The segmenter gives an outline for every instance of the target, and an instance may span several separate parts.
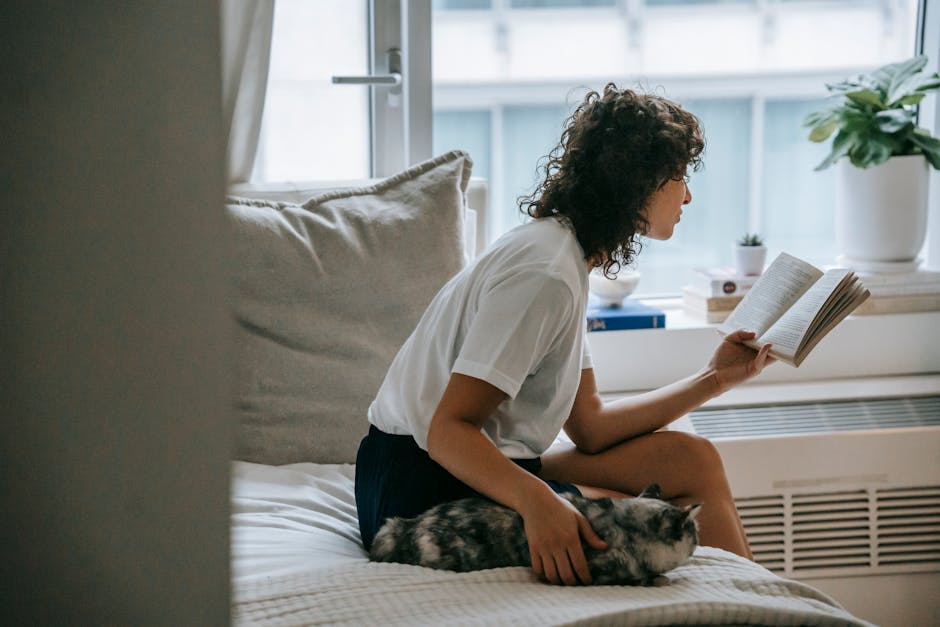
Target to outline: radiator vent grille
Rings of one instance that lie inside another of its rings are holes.
[[[770,570],[781,572],[785,570],[785,559],[786,553],[785,536],[786,520],[784,495],[740,499],[735,501],[745,525],[754,560]]]
[[[791,493],[740,499],[736,502],[747,532],[755,560],[770,570],[789,576],[864,574],[940,570],[940,485],[899,489],[875,489],[817,493]]]
[[[871,562],[871,543],[869,518],[869,496],[864,490],[855,492],[829,493],[807,495],[792,495],[792,515],[793,569],[800,570],[828,567],[870,566]]]
[[[713,440],[878,429],[934,426],[940,424],[940,395],[933,396],[842,401],[721,408],[702,408],[689,413],[696,433]]]
[[[876,531],[879,542],[878,563],[886,565],[915,564],[940,562],[940,487],[937,488],[881,490],[877,492],[875,505],[877,522]]]

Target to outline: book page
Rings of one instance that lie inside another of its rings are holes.
[[[741,328],[756,332],[758,338],[764,334],[780,316],[792,306],[809,287],[823,275],[822,271],[808,263],[786,253],[780,253],[729,316],[719,328],[720,332],[727,334]]]
[[[818,280],[761,336],[757,340],[758,344],[772,343],[776,351],[789,360],[795,357],[804,338],[817,318],[824,317],[827,312],[825,304],[836,301],[840,293],[833,294],[851,272],[847,269],[829,270]]]
[[[836,326],[869,298],[870,293],[856,276],[852,276],[844,295],[839,298],[832,308],[831,312],[826,315],[825,319],[814,325],[811,331],[807,334],[794,359],[794,365],[798,366],[817,344],[824,337]]]
[[[806,342],[811,337],[821,333],[825,333],[828,329],[836,325],[848,313],[843,313],[855,297],[857,291],[862,290],[859,279],[852,272],[848,272],[835,289],[827,302],[822,308],[806,333]]]

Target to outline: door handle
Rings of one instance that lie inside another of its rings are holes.
[[[362,76],[332,76],[332,84],[339,84],[373,85],[391,87],[392,93],[399,93],[402,84],[401,63],[401,53],[400,49],[394,48],[389,50],[387,54],[388,64],[388,73]]]

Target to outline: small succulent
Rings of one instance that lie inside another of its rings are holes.
[[[764,242],[762,236],[757,233],[752,234],[747,233],[737,241],[738,245],[743,246],[751,247],[762,246]]]
[[[814,142],[824,142],[835,132],[830,154],[814,169],[819,170],[827,168],[840,158],[847,157],[855,167],[866,168],[882,164],[893,156],[922,154],[934,168],[940,169],[940,140],[931,136],[929,131],[917,125],[917,106],[927,94],[940,89],[940,77],[936,72],[928,74],[924,70],[928,60],[926,56],[920,55],[905,61],[884,66],[868,74],[826,86],[836,103],[807,116],[802,124],[811,129],[809,139]]]

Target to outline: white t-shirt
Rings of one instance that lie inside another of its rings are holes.
[[[369,422],[388,434],[410,435],[426,451],[428,427],[452,372],[483,379],[508,395],[484,425],[483,432],[508,458],[531,458],[541,455],[551,444],[569,416],[580,381],[581,369],[593,367],[587,343],[585,313],[588,294],[588,272],[581,248],[572,230],[556,218],[536,219],[507,233],[473,263],[452,278],[434,298],[415,329],[396,356],[368,412]]]

